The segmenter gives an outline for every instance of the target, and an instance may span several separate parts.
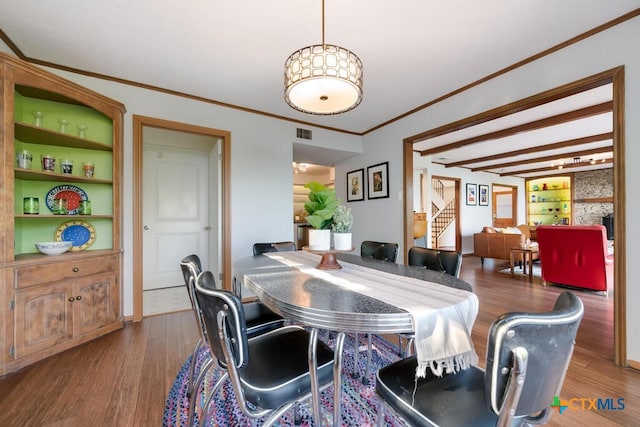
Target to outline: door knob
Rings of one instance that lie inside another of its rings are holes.
[[[149,230],[150,228],[150,226],[146,225],[144,225],[143,229],[145,230]]]
[[[210,226],[206,226],[205,225],[204,230],[208,230],[207,231],[211,229],[211,227]]]

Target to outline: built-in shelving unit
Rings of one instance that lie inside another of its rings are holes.
[[[526,181],[527,197],[527,223],[532,226],[540,225],[563,224],[567,225],[572,223],[572,176],[555,176],[544,178],[539,178]]]
[[[121,202],[122,126],[124,105],[8,55],[0,53],[0,77],[2,84],[0,111],[6,125],[2,130],[2,173],[0,177],[0,288],[0,304],[11,309],[0,311],[0,376],[42,359],[112,331],[123,326],[120,298],[121,274]],[[58,231],[70,221],[76,221],[94,232],[87,247],[76,246],[73,251],[53,256],[38,253],[34,243],[59,240]],[[56,215],[46,200],[54,197],[54,189],[63,189],[82,193],[91,203],[91,214]],[[32,213],[22,211],[24,198],[38,198],[40,212]],[[57,158],[56,167],[53,171],[42,170],[41,157],[46,155]],[[33,155],[30,166],[17,164],[17,154],[26,151]],[[74,165],[71,173],[62,173],[60,161],[68,158]],[[88,178],[83,171],[82,163],[93,163],[94,175]]]
[[[293,194],[294,212],[303,211],[305,202],[308,200],[309,189],[305,188],[303,184],[293,184]]]

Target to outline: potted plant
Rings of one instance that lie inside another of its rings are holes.
[[[313,250],[330,250],[331,227],[335,211],[339,204],[336,195],[335,189],[329,188],[319,182],[312,181],[304,185],[310,190],[308,196],[309,200],[305,204],[305,209],[308,214],[306,218],[307,223],[311,225],[313,229],[309,231],[309,248]]]
[[[352,250],[352,233],[353,217],[351,213],[351,209],[342,204],[337,207],[333,217],[332,228],[334,232],[334,248],[337,250]]]

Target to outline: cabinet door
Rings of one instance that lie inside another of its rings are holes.
[[[112,272],[102,274],[89,276],[76,280],[74,286],[74,336],[80,336],[117,321],[119,310],[119,295],[115,276]]]
[[[72,296],[73,287],[69,284],[55,284],[17,291],[15,295],[15,359],[21,358],[36,352],[50,348],[73,337],[73,330],[72,315],[73,305],[69,300]]]

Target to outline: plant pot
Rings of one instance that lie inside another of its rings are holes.
[[[334,250],[352,250],[352,233],[334,233]]]
[[[331,235],[331,231],[328,229],[310,229],[308,235],[308,242],[310,250],[319,250],[317,251],[326,250],[330,250]]]

